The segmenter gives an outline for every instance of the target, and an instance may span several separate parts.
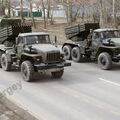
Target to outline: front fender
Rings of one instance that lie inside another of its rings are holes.
[[[112,49],[109,47],[100,47],[96,52],[96,57],[98,57],[100,53],[105,52],[109,53],[112,57],[113,55],[114,54]]]

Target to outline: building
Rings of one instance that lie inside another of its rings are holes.
[[[41,7],[37,8],[35,4],[33,4],[33,10],[32,8],[33,16],[36,17],[42,17],[42,8]],[[23,6],[23,16],[26,17],[30,17],[30,8],[27,6]],[[15,16],[19,17],[21,13],[21,7],[19,6],[17,6],[15,12]]]

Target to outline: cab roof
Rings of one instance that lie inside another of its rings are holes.
[[[99,32],[112,31],[116,31],[120,29],[110,28],[104,28],[102,29],[97,29],[93,31],[95,32]]]
[[[45,35],[50,35],[46,32],[33,32],[31,33],[21,33],[18,35],[24,37],[28,36],[32,36]]]

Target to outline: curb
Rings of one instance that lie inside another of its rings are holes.
[[[8,99],[5,95],[4,97],[3,95],[0,91],[0,102],[12,111],[20,117],[22,118],[20,119],[27,120],[42,120],[38,118],[34,116],[36,116],[36,115],[28,110],[27,109],[23,109],[24,107],[17,103],[12,101],[13,100]]]

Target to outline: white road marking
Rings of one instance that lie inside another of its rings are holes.
[[[102,78],[99,78],[99,80],[106,82],[112,85],[114,85],[120,87],[120,84],[118,83],[113,82]]]

